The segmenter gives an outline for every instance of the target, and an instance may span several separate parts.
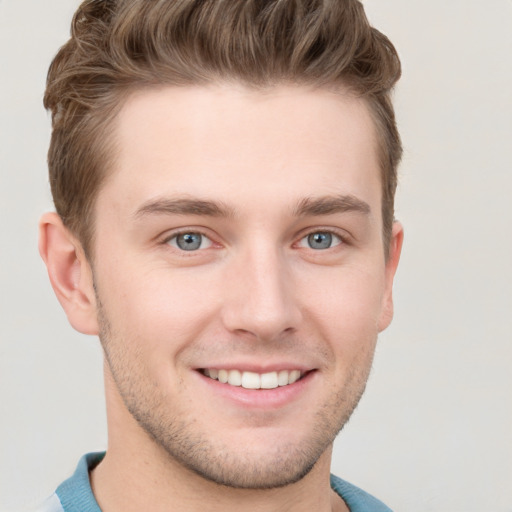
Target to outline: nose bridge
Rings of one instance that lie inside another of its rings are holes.
[[[251,334],[260,339],[274,339],[286,331],[292,331],[297,327],[300,320],[300,311],[294,291],[294,286],[290,270],[286,263],[286,259],[279,247],[266,240],[254,243],[238,255],[234,272],[237,278],[230,280],[230,298],[225,305],[224,318],[226,327],[232,331],[243,331]]]

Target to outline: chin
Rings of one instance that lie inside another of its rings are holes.
[[[303,431],[299,431],[298,422],[291,433],[285,429],[270,429],[260,428],[232,433],[222,437],[207,424],[180,420],[175,417],[170,421],[161,422],[165,415],[157,406],[150,415],[134,408],[130,412],[139,425],[157,446],[157,448],[176,470],[187,470],[210,482],[235,489],[270,489],[284,487],[298,482],[312,470],[323,455],[330,451],[335,438],[350,416],[356,404],[352,403],[350,409],[344,408],[339,401],[333,409],[332,404],[316,414],[314,421],[302,425]]]
[[[176,462],[202,478],[210,482],[235,489],[247,489],[258,490],[279,488],[293,484],[299,481],[308,474],[328,447],[323,443],[305,448],[289,445],[277,447],[269,452],[268,448],[257,453],[249,453],[241,451],[235,452],[206,446],[196,445],[185,455],[175,450],[175,444],[171,449],[167,449],[168,455]],[[269,439],[271,444],[277,441]]]

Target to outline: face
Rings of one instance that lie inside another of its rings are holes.
[[[137,93],[125,104],[115,125],[118,152],[116,165],[97,198],[93,269],[100,334],[107,361],[108,408],[128,419],[124,427],[135,444],[153,443],[173,462],[215,482],[242,488],[270,488],[300,480],[326,452],[357,404],[367,381],[378,332],[390,322],[391,283],[397,258],[385,259],[382,241],[381,190],[373,124],[364,103],[343,94],[286,86],[262,92],[221,85],[208,88],[168,88]]]

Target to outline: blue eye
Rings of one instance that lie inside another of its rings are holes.
[[[316,250],[323,250],[328,249],[341,244],[342,242],[340,237],[332,233],[319,231],[311,233],[300,240],[299,244],[301,247],[305,247]]]
[[[185,232],[174,236],[168,241],[169,245],[184,251],[194,251],[211,247],[212,243],[208,238],[200,233],[194,232]]]

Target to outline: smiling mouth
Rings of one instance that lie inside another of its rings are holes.
[[[306,373],[299,370],[283,370],[276,372],[270,372],[261,374],[253,372],[236,370],[236,369],[229,370],[221,369],[203,369],[199,371],[204,375],[214,380],[218,380],[221,383],[252,390],[263,389],[273,389],[290,385],[301,379]]]

